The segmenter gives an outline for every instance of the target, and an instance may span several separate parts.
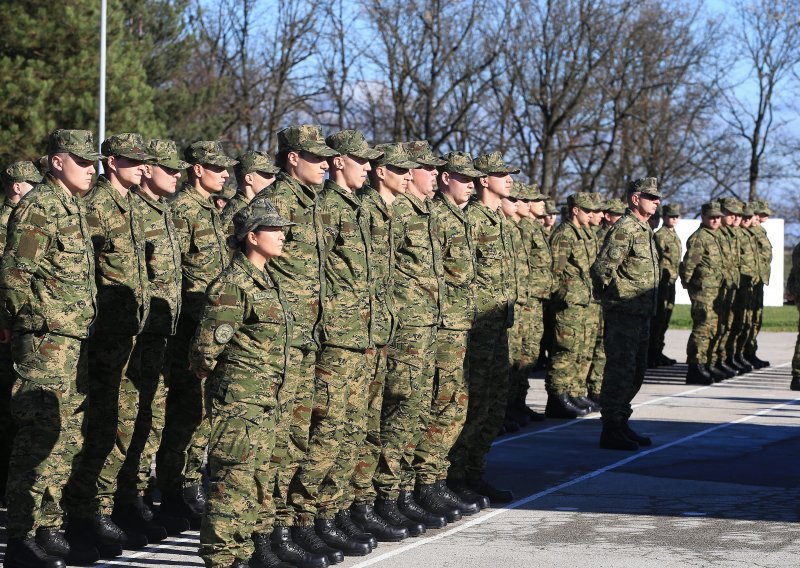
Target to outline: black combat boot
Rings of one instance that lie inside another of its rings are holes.
[[[206,496],[202,485],[195,485],[186,487],[182,491],[182,496],[184,501],[192,511],[201,516],[204,515],[206,503]]]
[[[643,436],[637,433],[630,427],[628,419],[627,418],[622,421],[622,426],[624,434],[629,438],[634,441],[640,446],[652,446],[652,441],[649,437]]]
[[[351,519],[365,531],[375,536],[378,541],[383,542],[398,542],[410,537],[409,532],[407,528],[400,526],[393,525],[376,513],[372,504],[366,503],[354,504],[350,508],[351,514]]]
[[[509,490],[496,488],[483,478],[473,478],[466,481],[467,485],[478,494],[483,495],[490,499],[490,501],[498,503],[508,503],[512,502],[514,498],[513,493]]]
[[[402,526],[407,528],[411,537],[415,537],[420,536],[426,532],[425,525],[412,520],[402,514],[398,508],[396,501],[391,499],[378,499],[375,503],[375,511],[382,517],[392,524],[398,526]]]
[[[7,544],[5,553],[4,564],[4,568],[65,568],[66,564],[64,559],[57,556],[50,555],[39,545],[34,537],[30,537],[25,539],[15,538],[9,538]]]
[[[112,520],[125,531],[135,531],[145,535],[149,543],[160,542],[167,538],[168,533],[165,527],[154,520],[154,514],[151,509],[147,506],[141,496],[138,496],[133,503],[115,506],[112,516]]]
[[[178,491],[170,492],[163,494],[159,509],[159,513],[156,518],[158,522],[169,528],[167,517],[177,519],[185,519],[192,530],[199,530],[202,522],[202,512],[197,512],[184,501],[183,490]]]
[[[528,418],[530,422],[541,422],[545,420],[544,414],[539,413],[535,411],[526,404],[523,404],[523,411]]]
[[[294,526],[290,528],[293,541],[308,552],[318,555],[321,554],[325,556],[330,564],[337,564],[344,561],[344,554],[341,550],[328,546],[316,533],[314,527],[304,526]]]
[[[627,436],[624,429],[621,421],[617,420],[613,421],[609,420],[604,420],[599,446],[603,449],[634,451],[639,449],[639,444],[635,441]]]
[[[71,551],[69,559],[69,564],[78,563],[73,561],[72,557],[81,554],[91,554],[92,549],[96,549],[100,558],[113,558],[121,555],[123,550],[128,544],[126,533],[112,521],[109,516],[97,515],[90,519],[70,517],[65,531],[65,535],[70,546]]]
[[[339,529],[336,525],[335,519],[316,518],[314,523],[316,532],[323,542],[332,548],[342,551],[345,556],[363,556],[371,553],[371,546],[366,542],[360,542],[349,536]]]
[[[330,564],[326,555],[308,552],[302,547],[293,541],[289,527],[275,527],[272,532],[269,538],[271,545],[271,549],[281,560],[299,568],[328,568]]]
[[[754,368],[752,364],[748,361],[746,359],[743,354],[740,353],[734,356],[734,360],[738,363],[740,367],[744,368],[745,373],[751,372]]]
[[[444,516],[448,523],[456,522],[462,518],[462,514],[460,510],[443,500],[435,484],[419,484],[415,490],[415,501],[424,509],[430,513],[440,516]]]
[[[397,504],[401,513],[413,521],[424,524],[426,528],[437,529],[447,526],[447,518],[443,515],[439,515],[429,512],[414,500],[412,492],[407,490],[401,490]]]
[[[739,369],[727,364],[727,362],[719,359],[717,366],[719,368],[728,375],[729,378],[733,378],[739,374]]]
[[[741,375],[745,373],[745,369],[735,360],[733,356],[729,356],[725,361],[726,365],[734,370],[738,374],[736,375]]]
[[[659,366],[674,366],[677,362],[676,360],[671,358],[667,356],[662,352],[657,355],[658,363],[659,361]]]
[[[590,413],[599,412],[602,408],[587,396],[579,396],[577,397],[570,397],[571,401],[580,408],[584,408]]]
[[[767,361],[764,361],[757,357],[755,353],[749,355],[745,355],[745,357],[751,364],[755,369],[767,368],[771,364]]]
[[[702,368],[706,370],[711,377],[714,383],[718,383],[723,381],[728,378],[727,374],[722,370],[710,365],[701,365]]]
[[[589,392],[588,397],[598,408],[602,409],[602,407],[600,403],[600,393],[593,393]]]
[[[572,419],[584,416],[589,413],[586,409],[580,408],[573,403],[567,393],[562,393],[557,395],[549,393],[545,411],[545,416],[551,418],[559,418]]]
[[[800,391],[800,377],[792,377],[790,385],[790,389],[794,391]]]
[[[479,512],[481,508],[478,502],[466,501],[463,499],[449,488],[444,480],[439,480],[434,484],[440,496],[445,502],[461,511],[462,515],[469,516],[473,515]]]
[[[250,568],[250,563],[244,560],[239,559],[235,559],[228,568]]]
[[[704,365],[692,363],[688,365],[687,373],[685,382],[689,385],[709,385],[715,383],[714,379]]]
[[[48,555],[66,559],[70,553],[70,547],[68,542],[62,532],[56,529],[48,528],[40,528],[36,530],[35,538],[36,542],[45,552]]]
[[[456,481],[448,480],[447,485],[451,490],[464,500],[468,502],[474,502],[478,504],[482,510],[491,507],[491,503],[489,498],[476,492],[464,481]]]
[[[363,530],[353,522],[351,511],[348,509],[337,512],[335,517],[336,525],[340,530],[350,537],[357,541],[369,544],[371,550],[378,548],[378,542],[374,535],[368,532]]]
[[[294,568],[294,565],[283,561],[272,551],[269,536],[259,533],[255,533],[251,536],[254,543],[254,551],[247,565],[251,568]]]

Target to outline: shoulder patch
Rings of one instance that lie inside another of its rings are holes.
[[[186,229],[188,225],[187,225],[186,221],[179,217],[173,217],[172,221],[173,221],[174,226],[178,229]]]
[[[217,343],[222,344],[227,344],[232,338],[234,334],[234,328],[229,324],[225,323],[216,327],[214,334],[214,338]]]
[[[29,219],[30,223],[37,226],[44,226],[47,221],[46,217],[37,213],[31,213]]]
[[[609,251],[609,257],[612,259],[617,260],[621,258],[622,254],[622,252],[620,248],[616,247],[612,247]]]

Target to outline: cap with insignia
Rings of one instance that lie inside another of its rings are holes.
[[[594,210],[595,206],[595,202],[590,193],[584,192],[580,192],[572,194],[568,197],[568,201],[571,207],[577,206],[585,210]]]
[[[442,157],[440,168],[442,172],[454,173],[473,178],[481,177],[485,174],[473,167],[473,157],[467,152],[454,151],[446,154]]]
[[[540,191],[538,183],[534,182],[530,184],[522,184],[522,187],[520,188],[519,197],[528,201],[543,201],[546,199],[546,195],[545,195]]]
[[[658,186],[658,180],[654,177],[646,177],[633,180],[628,184],[627,193],[629,194],[638,192],[661,199],[662,195]]]
[[[741,215],[743,211],[743,206],[742,202],[738,199],[734,197],[727,197],[719,199],[719,203],[721,208],[724,212],[728,211],[728,214]]]
[[[664,217],[681,217],[681,208],[680,204],[667,204],[669,205],[664,205],[662,209],[662,213]]]
[[[546,206],[546,211],[547,215],[556,215],[560,212],[554,200],[549,198],[545,200]]]
[[[717,201],[711,201],[705,203],[701,206],[701,210],[702,214],[711,217],[721,217],[722,215],[721,207]]]
[[[300,152],[305,151],[320,157],[334,157],[340,153],[326,145],[319,126],[313,125],[295,125],[283,129],[277,133],[279,152],[290,151]]]
[[[331,148],[342,155],[350,155],[361,159],[374,160],[378,158],[382,155],[381,151],[370,147],[364,135],[358,130],[347,129],[335,133],[325,138],[325,143]]]
[[[436,157],[433,153],[428,142],[424,140],[416,141],[402,143],[411,159],[418,164],[425,166],[441,167],[445,165],[445,159]]]
[[[177,147],[175,142],[171,140],[161,139],[152,139],[147,142],[144,147],[146,153],[152,156],[149,163],[173,170],[184,170],[191,165],[179,158]]]
[[[773,215],[768,205],[767,200],[756,200],[754,205],[756,214],[761,215],[768,216]]]
[[[271,175],[274,175],[280,172],[280,168],[275,165],[271,157],[267,154],[260,151],[250,150],[241,154],[237,157],[238,163],[237,169],[244,174],[254,172],[258,172]]]
[[[594,203],[593,210],[596,211],[602,211],[603,209],[604,200],[601,194],[597,192],[593,192],[589,194],[591,195]]]
[[[399,143],[393,143],[391,144],[380,144],[375,146],[375,149],[381,151],[384,155],[371,161],[377,165],[386,165],[403,169],[414,169],[419,165],[410,158],[404,146]]]
[[[7,165],[2,171],[2,180],[4,185],[9,186],[15,183],[22,182],[27,182],[32,184],[36,184],[42,182],[42,176],[34,164],[29,161],[20,161]]]
[[[617,198],[607,199],[603,210],[611,214],[622,215],[624,214],[627,208],[625,204],[621,199]]]
[[[503,160],[501,152],[497,151],[482,155],[475,158],[473,166],[485,175],[494,174],[516,174],[520,172],[519,168],[508,166]]]
[[[271,202],[267,199],[262,199],[246,207],[234,215],[233,220],[234,231],[230,239],[229,244],[234,245],[244,240],[247,234],[255,230],[259,227],[282,227],[296,225],[294,223],[280,215]]]
[[[755,214],[753,202],[745,202],[743,205],[742,216],[745,217],[751,217]]]
[[[101,153],[97,152],[92,133],[86,130],[73,130],[59,129],[52,132],[49,137],[47,149],[48,155],[60,153],[69,153],[83,159],[94,161],[100,160],[104,157]]]
[[[188,146],[184,152],[184,159],[191,164],[212,165],[222,167],[231,167],[237,164],[238,162],[226,155],[220,141],[197,141]]]
[[[101,146],[101,151],[104,156],[108,157],[110,156],[121,157],[136,161],[143,162],[150,160],[153,157],[144,151],[144,142],[140,134],[136,133],[119,133],[111,136],[105,139]]]

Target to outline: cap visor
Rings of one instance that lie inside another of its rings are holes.
[[[105,159],[107,157],[97,152],[83,152],[69,151],[69,153],[82,159],[93,161],[97,161]]]
[[[215,156],[213,157],[207,157],[200,163],[209,165],[213,165],[223,167],[231,167],[239,163],[238,161],[228,157],[224,156]]]
[[[482,177],[487,174],[485,174],[477,169],[465,167],[467,168],[455,168],[446,170],[446,171],[466,176],[472,178],[477,178]]]
[[[332,157],[340,155],[340,153],[332,148],[326,145],[322,144],[310,144],[307,148],[303,148],[299,151],[306,151],[317,156],[322,157]]]
[[[354,156],[358,158],[370,160],[376,160],[382,157],[384,154],[382,151],[368,148],[366,150],[360,151],[344,152],[347,154]]]
[[[142,162],[147,162],[153,160],[155,157],[142,152],[119,152],[115,155],[132,160]]]
[[[276,175],[281,172],[280,168],[276,167],[273,167],[269,168],[261,168],[257,169],[258,172],[263,174],[272,175]]]
[[[438,167],[446,165],[448,161],[441,159],[437,158],[417,158],[415,161],[419,164],[429,166]]]
[[[405,160],[400,160],[398,161],[389,161],[385,162],[385,165],[409,170],[418,168],[419,164],[416,162]]]
[[[166,168],[174,170],[184,170],[190,167],[190,164],[181,160],[176,159],[172,159],[160,160],[156,159],[152,161],[156,165]]]

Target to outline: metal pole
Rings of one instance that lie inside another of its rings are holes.
[[[101,0],[100,44],[99,96],[99,105],[98,150],[104,140],[105,134],[105,106],[106,84],[106,22],[107,0]]]

